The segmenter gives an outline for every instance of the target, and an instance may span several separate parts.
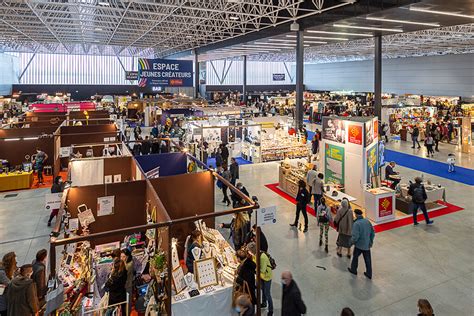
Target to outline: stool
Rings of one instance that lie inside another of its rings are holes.
[[[48,165],[49,166],[44,166],[43,173],[44,171],[44,175],[51,176],[52,174],[52,166]]]

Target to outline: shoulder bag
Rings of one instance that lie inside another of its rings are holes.
[[[339,227],[339,224],[342,220],[347,214],[349,210],[348,208],[342,217],[341,215],[341,219],[340,217],[339,221],[335,222],[337,221],[334,221],[334,226],[337,231]]]

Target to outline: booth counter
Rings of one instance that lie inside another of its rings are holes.
[[[29,189],[33,184],[33,171],[28,172],[11,172],[7,174],[2,172],[0,175],[0,192],[14,190],[25,189]]]
[[[377,188],[365,190],[365,203],[366,217],[373,221],[376,224],[385,222],[395,220],[395,191],[389,188],[381,187],[383,188]]]

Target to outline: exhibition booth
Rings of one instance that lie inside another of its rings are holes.
[[[237,266],[235,252],[219,231],[215,229],[215,218],[237,212],[246,212],[256,207],[253,201],[239,191],[235,192],[247,201],[248,206],[216,213],[214,207],[215,181],[218,179],[228,184],[232,191],[237,189],[212,171],[186,173],[170,176],[163,176],[165,170],[176,168],[171,164],[161,165],[160,176],[137,181],[80,186],[68,188],[63,194],[60,212],[65,221],[57,220],[50,251],[51,274],[56,275],[59,283],[63,285],[59,292],[64,295],[64,301],[52,306],[51,310],[66,311],[72,314],[83,314],[104,313],[107,308],[103,287],[111,270],[113,253],[124,248],[131,250],[135,271],[141,282],[137,292],[138,299],[146,297],[145,309],[169,315],[228,315],[232,313],[232,288]],[[193,252],[193,274],[188,268],[185,256],[189,255],[184,249],[193,230],[200,230],[202,247]],[[162,161],[183,160],[177,156],[169,156]],[[60,249],[65,249],[57,262]],[[109,306],[109,310],[116,311],[116,306]],[[104,158],[105,161],[120,158]],[[180,188],[178,195],[175,188]]]
[[[324,197],[335,213],[341,200],[345,198],[356,208],[364,209],[366,217],[376,224],[391,222],[410,214],[409,204],[411,200],[407,193],[408,189],[407,179],[398,178],[402,181],[394,190],[388,187],[391,183],[390,181],[381,181],[384,163],[383,150],[383,142],[379,142],[378,119],[370,117],[359,117],[351,118],[330,116],[324,117],[322,123],[321,158],[309,164],[306,160],[294,161],[283,161],[279,168],[279,181],[278,188],[292,197],[296,197],[298,190],[298,180],[306,181],[307,172],[316,165],[318,171],[324,175]],[[445,199],[445,188],[440,185],[433,184],[427,178],[424,183],[428,194],[427,207],[430,212],[446,207],[442,203]]]

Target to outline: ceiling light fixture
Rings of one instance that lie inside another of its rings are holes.
[[[327,44],[327,42],[321,41],[306,41],[305,39],[304,43],[313,44]]]
[[[328,34],[339,35],[358,36],[363,36],[361,37],[369,36],[373,36],[373,34],[369,33],[359,33],[341,32],[322,31],[316,30],[308,30],[305,32],[310,33]]]
[[[98,1],[98,5],[105,6],[110,6],[110,3],[109,3],[105,1]]]
[[[286,37],[291,38],[295,38],[298,36],[294,35],[286,35]]]
[[[345,41],[349,40],[348,38],[334,37],[327,37],[311,36],[304,36],[305,39],[315,39],[332,40],[338,40]]]
[[[268,41],[283,42],[288,42],[292,43],[296,42],[293,40],[277,39],[269,38],[271,39],[268,39]]]
[[[431,10],[423,8],[414,7],[410,7],[410,11],[420,12],[434,14],[443,15],[454,16],[463,18],[474,19],[474,16],[470,15],[462,14],[460,13],[443,11]]]
[[[269,45],[286,46],[296,46],[296,44],[292,43],[277,43],[261,42],[253,42],[257,45]]]
[[[98,31],[102,31],[103,29],[99,27],[96,27],[95,30]]]
[[[403,29],[387,28],[376,27],[362,26],[356,26],[344,24],[333,24],[334,27],[341,28],[350,28],[355,29],[372,30],[377,31],[396,32],[403,32]]]
[[[419,22],[402,20],[390,19],[374,17],[366,17],[367,20],[379,21],[383,22],[398,23],[403,24],[420,25],[429,26],[440,27],[440,25],[441,24],[437,23]]]
[[[239,17],[235,16],[230,16],[229,19],[234,20],[239,20]]]

